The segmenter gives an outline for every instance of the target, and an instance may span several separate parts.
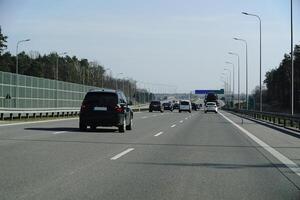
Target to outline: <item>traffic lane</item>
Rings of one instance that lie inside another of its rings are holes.
[[[81,180],[81,184],[61,185],[65,191],[63,198],[70,197],[76,199],[91,199],[95,198],[106,199],[218,199],[299,199],[299,189],[284,176],[277,168],[275,164],[270,162],[249,140],[220,116],[213,114],[199,115],[177,126],[166,133],[152,140],[152,144],[148,140],[131,146],[134,150],[119,159],[105,164],[104,173],[94,166],[87,171],[72,177],[70,182],[77,183]],[[46,191],[48,195],[56,194],[56,187]],[[84,189],[79,185],[84,184]]]
[[[117,134],[113,132],[103,133],[91,132],[87,132],[76,134],[70,134],[64,133],[55,135],[51,134],[41,134],[32,138],[20,139],[9,139],[1,137],[1,143],[15,141],[16,143],[12,144],[0,145],[0,162],[3,163],[0,167],[0,185],[0,193],[3,197],[14,198],[25,196],[32,191],[38,191],[42,188],[49,186],[57,182],[64,181],[66,177],[84,169],[94,165],[98,167],[104,162],[108,161],[110,156],[125,149],[132,144],[138,143],[138,139],[148,135],[152,135],[151,128],[163,127],[167,122],[171,122],[186,115],[178,115],[174,114],[173,117],[165,115],[163,120],[159,117],[156,121],[144,120],[137,124],[137,127],[131,132],[134,134]],[[128,136],[136,134],[135,136],[128,140]],[[58,124],[53,124],[55,128]]]
[[[133,150],[116,160],[110,160],[99,165],[91,165],[67,177],[62,181],[58,181],[29,195],[24,199],[143,199],[300,199],[299,190],[284,176],[277,170],[275,165],[268,160],[248,139],[219,115],[211,114],[198,114],[173,128],[169,128],[166,133],[158,137],[154,137],[150,140],[145,138],[138,143],[130,145]]]
[[[64,170],[65,173],[55,176],[57,178],[47,177],[43,177],[43,173],[39,176],[49,180],[38,184],[31,188],[24,190],[29,192],[13,193],[13,195],[19,195],[13,197],[22,197],[22,199],[63,199],[67,198],[72,199],[83,199],[82,195],[87,193],[81,190],[87,184],[83,181],[77,179],[77,175],[83,173],[83,176],[85,176],[84,174],[94,168],[97,171],[101,170],[105,170],[105,172],[101,172],[102,174],[106,174],[106,170],[110,171],[110,166],[106,166],[107,161],[111,161],[107,158],[103,159],[98,158],[97,160],[92,159],[91,161],[84,161],[84,163],[89,163],[80,167],[76,163],[72,166],[76,166],[75,170],[74,167],[70,170]],[[87,175],[88,181],[87,179],[88,184],[93,184],[94,179],[94,175]],[[175,116],[181,119],[186,116],[189,120],[191,115],[182,113]],[[166,116],[171,122],[168,127],[169,129],[172,125],[175,119],[170,119],[170,116]],[[83,193],[78,194],[74,194],[73,191],[79,190]],[[110,187],[110,181],[106,182],[102,184]],[[72,186],[72,190],[70,193],[66,193],[70,188],[70,183]],[[132,144],[138,145],[142,142],[136,141]],[[57,158],[53,157],[55,158],[50,158],[50,160],[57,160]],[[121,150],[117,150],[113,153],[121,152]],[[68,169],[68,166],[59,168]],[[62,165],[61,163],[57,163],[58,167]],[[161,123],[167,121],[163,120],[160,120]],[[84,181],[87,178],[81,177]],[[128,148],[124,146],[123,150]],[[70,155],[69,157],[73,157],[74,160],[74,156]],[[150,137],[154,137],[152,133]],[[53,149],[57,149],[55,146]],[[61,151],[57,152],[61,154]],[[96,179],[101,178],[100,176]],[[94,193],[93,191],[90,192]],[[87,190],[90,191],[90,189]]]
[[[255,136],[260,139],[280,153],[298,165],[298,169],[300,165],[300,142],[299,138],[297,138],[266,126],[256,123],[250,120],[244,119],[232,114],[222,111],[223,114],[228,117],[237,124],[245,129],[249,131]],[[285,168],[280,168],[281,172],[283,173],[290,179],[298,185],[300,185],[300,181],[297,175],[284,167]],[[269,160],[277,160],[262,148],[258,148]]]
[[[86,132],[80,132],[78,128],[78,119],[73,120],[68,120],[56,121],[52,122],[52,121],[41,123],[27,124],[12,126],[2,127],[0,133],[0,137],[7,142],[13,143],[14,142],[18,142],[18,139],[30,139],[34,138],[37,139],[41,139],[45,138],[48,139],[49,133],[52,138],[52,134],[57,135],[64,135],[68,134],[72,138],[79,134],[86,133],[94,133],[90,135],[98,137],[101,136],[110,138],[113,133],[116,138],[116,136],[114,133],[118,133],[117,128],[111,127],[99,127],[94,131],[89,130]],[[148,130],[154,130],[159,129],[160,125],[168,124],[168,122],[176,121],[178,119],[183,116],[176,113],[167,112],[165,113],[152,113],[144,112],[138,117],[134,117],[134,126],[132,131],[126,131],[125,136],[130,139],[130,136],[135,137],[133,135],[137,134],[139,138],[141,132],[148,132]],[[144,129],[144,123],[148,123],[146,124],[147,129]],[[172,115],[169,117],[165,117],[169,114]],[[164,121],[166,123],[160,123]],[[120,137],[124,137],[122,134]],[[1,141],[0,144],[4,144]]]

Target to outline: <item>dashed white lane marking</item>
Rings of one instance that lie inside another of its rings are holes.
[[[174,124],[170,127],[172,128],[176,126],[176,124]]]
[[[162,132],[160,132],[154,135],[156,137],[164,133]]]
[[[187,118],[186,116],[185,120],[189,119]]]
[[[298,165],[292,161],[276,150],[255,136],[251,133],[240,126],[221,113],[219,112],[220,115],[244,133],[250,138],[262,147],[271,154],[285,165],[291,170],[299,176],[300,176],[300,169]]]
[[[56,131],[58,132],[53,132],[53,134],[60,134],[68,132],[66,131]]]
[[[183,123],[183,120],[181,120],[180,123]]]
[[[116,160],[121,157],[130,152],[134,150],[134,148],[128,148],[128,149],[116,155],[109,159],[112,160]]]

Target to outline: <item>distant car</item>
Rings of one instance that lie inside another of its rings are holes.
[[[96,129],[97,126],[114,126],[118,127],[119,132],[125,132],[125,130],[132,130],[133,111],[128,106],[125,95],[120,91],[113,90],[107,89],[102,89],[100,90],[94,90],[87,92],[81,106],[79,117],[79,128],[81,131],[85,131],[89,125],[91,129]]]
[[[173,104],[170,102],[166,102],[164,103],[163,104],[164,110],[168,110],[173,111]]]
[[[191,102],[188,100],[181,100],[179,104],[179,112],[186,111],[190,112],[191,114],[192,109]]]
[[[204,103],[205,101],[205,105],[207,102],[215,102],[217,106],[219,106],[218,95],[214,93],[208,93],[205,98]]]
[[[176,101],[173,105],[173,110],[178,109],[179,109],[179,103],[177,102]]]
[[[205,113],[209,112],[213,112],[217,113],[218,112],[218,108],[216,103],[214,102],[207,102],[205,106],[205,111],[204,109]]]
[[[197,111],[199,108],[198,104],[194,103],[191,103],[192,107],[192,111],[193,110]]]
[[[156,111],[164,112],[164,108],[161,102],[159,101],[151,101],[151,102],[149,106],[149,112]]]

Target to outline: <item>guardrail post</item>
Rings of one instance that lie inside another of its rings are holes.
[[[284,117],[284,122],[283,126],[286,127],[286,119]]]
[[[13,120],[13,113],[10,113],[10,120]]]
[[[298,128],[300,131],[300,121],[298,121]]]
[[[26,119],[30,118],[29,117],[29,113],[26,113]]]
[[[273,122],[275,125],[275,122],[276,118],[274,116],[273,118]]]
[[[5,114],[1,113],[1,120],[4,120],[4,115]]]

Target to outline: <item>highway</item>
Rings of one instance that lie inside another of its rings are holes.
[[[189,113],[167,112],[162,113],[156,112],[142,112],[134,114],[134,129],[121,134],[114,128],[99,128],[95,131],[79,132],[78,127],[78,119],[72,119],[49,122],[20,124],[16,125],[0,125],[0,200],[18,199],[35,200],[49,200],[126,199],[130,200],[137,199],[168,199],[172,200],[183,199],[217,199],[239,200],[244,199],[278,200],[300,199],[300,139],[241,118],[223,111],[218,114],[209,113],[205,114],[201,111]]]

